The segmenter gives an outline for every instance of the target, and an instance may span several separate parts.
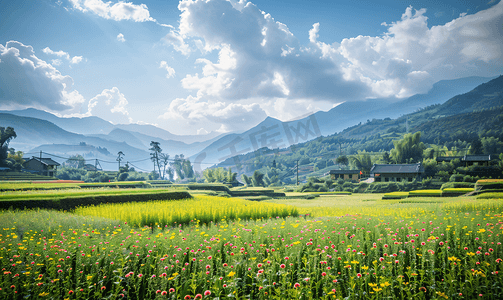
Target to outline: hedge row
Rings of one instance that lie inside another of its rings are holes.
[[[442,190],[446,189],[455,188],[473,188],[475,187],[475,183],[469,182],[447,182],[442,185],[440,189]]]
[[[0,201],[0,209],[27,209],[42,208],[47,209],[70,210],[76,207],[81,206],[98,205],[104,203],[144,202],[156,200],[179,200],[193,197],[188,192],[184,191],[176,191],[174,192],[144,193],[124,194],[87,195],[57,198],[49,200],[10,200]]]
[[[390,193],[387,193],[383,195],[382,199],[384,200],[399,199],[403,199],[408,197],[409,196],[409,192],[394,192]]]

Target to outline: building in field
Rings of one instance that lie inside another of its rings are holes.
[[[475,155],[453,156],[440,156],[436,158],[437,165],[438,164],[444,162],[452,162],[452,161],[457,159],[458,160],[466,166],[478,165],[479,166],[490,166],[492,161],[494,161],[498,159],[495,155],[485,154],[481,155]]]
[[[421,179],[425,171],[422,163],[417,163],[415,164],[374,164],[370,171],[370,177],[374,178],[374,182],[395,182],[406,181],[411,182],[415,179]]]
[[[60,164],[50,158],[40,158],[33,156],[33,157],[26,161],[23,165],[24,169],[29,172],[47,176],[55,176],[57,172],[57,168]]]
[[[332,181],[333,180],[342,179],[346,181],[357,182],[359,182],[361,178],[362,172],[359,170],[331,170],[329,173]]]

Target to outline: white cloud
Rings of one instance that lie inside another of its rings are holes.
[[[62,63],[63,62],[59,59],[54,59],[52,60],[51,61],[53,66],[60,66]]]
[[[223,111],[245,119],[255,112],[261,117],[268,115],[287,120],[303,114],[307,110],[327,110],[342,102],[380,97],[406,97],[414,94],[427,92],[435,81],[476,75],[487,76],[499,74],[503,67],[502,46],[503,2],[472,15],[464,15],[444,25],[428,27],[425,9],[415,10],[411,7],[406,9],[400,20],[385,25],[387,32],[381,36],[360,36],[337,42],[324,43],[323,27],[316,22],[308,33],[309,45],[302,46],[285,24],[275,21],[272,16],[260,10],[252,3],[245,0],[181,0],[178,7],[181,12],[179,26],[168,33],[163,40],[177,51],[187,56],[200,53],[203,57],[195,59],[202,69],[184,77],[181,82],[183,88],[194,92],[190,97],[173,101],[163,118],[182,120],[193,125],[198,119],[222,124],[221,131],[235,126],[222,117]],[[218,59],[208,59],[205,55],[214,50],[218,51]]]
[[[188,56],[191,52],[192,51],[189,45],[184,41],[184,37],[178,32],[174,30],[170,30],[170,31],[167,35],[163,37],[163,41],[167,44],[172,45],[175,50],[183,54],[184,55]]]
[[[378,37],[361,36],[343,40],[338,50],[349,62],[343,67],[347,77],[358,78],[369,85],[376,96],[390,96],[405,97],[420,92],[424,92],[428,90],[433,82],[444,79],[450,79],[468,76],[480,75],[485,76],[499,74],[503,65],[503,30],[501,26],[503,19],[503,1],[491,8],[471,15],[464,14],[444,25],[434,26],[428,29],[425,9],[415,10],[411,7],[407,8],[400,21],[388,25],[388,31],[384,36]],[[473,64],[478,67],[474,71]]]
[[[52,50],[48,47],[45,48],[41,50],[48,55],[55,55],[59,57],[64,58],[70,62],[70,64],[76,64],[80,63],[83,59],[83,57],[81,56],[77,56],[71,57],[68,53],[61,50],[59,51],[54,51]],[[53,64],[54,65],[58,66],[63,62],[59,59],[55,59],[57,60],[52,60]]]
[[[276,21],[268,14],[261,11],[253,4],[247,1],[231,2],[222,0],[204,1],[187,1],[180,1],[179,7],[181,14],[178,37],[180,43],[188,44],[191,39],[197,40],[196,45],[199,49],[218,49],[219,57],[216,63],[206,59],[195,60],[203,65],[202,74],[188,74],[182,81],[182,86],[189,90],[196,90],[198,97],[208,97],[216,101],[237,101],[255,97],[271,98],[288,96],[288,99],[307,98],[316,98],[333,99],[337,102],[352,97],[361,97],[367,86],[356,80],[352,82],[346,80],[337,60],[333,60],[321,50],[315,48],[311,51],[302,51],[298,40],[288,29],[286,25]]]
[[[110,1],[105,3],[101,0],[70,0],[74,8],[83,12],[91,12],[103,18],[117,21],[126,20],[131,20],[137,22],[151,21],[156,22],[156,20],[151,17],[147,6],[144,4],[137,5],[130,2],[126,2],[120,1],[114,4]]]
[[[110,121],[115,124],[119,124],[130,123],[130,119],[128,117],[129,113],[126,108],[128,102],[123,94],[119,90],[116,86],[111,89],[104,89],[101,94],[97,95],[90,100],[88,104],[88,114],[102,118],[106,120]]]
[[[204,101],[203,100],[190,96],[185,99],[179,98],[172,101],[167,112],[160,116],[161,119],[173,121],[182,120],[188,121],[192,123],[205,124],[205,128],[209,128],[208,121],[214,124],[219,124],[221,132],[225,132],[235,130],[247,129],[252,124],[256,124],[266,118],[266,114],[259,104],[255,103],[247,104]]]
[[[123,34],[121,33],[120,32],[117,36],[117,40],[121,42],[125,42],[126,41]]]
[[[70,64],[76,64],[80,63],[83,59],[83,57],[81,56],[75,56],[70,60]]]
[[[168,66],[167,62],[162,60],[159,67],[164,69],[169,73],[165,76],[168,78],[174,77],[175,73],[175,71],[172,67]]]
[[[0,87],[0,106],[4,108],[23,108],[32,107],[57,111],[67,111],[73,109],[77,110],[85,100],[76,90],[72,90],[73,80],[70,76],[64,76],[53,66],[58,64],[54,60],[52,65],[38,58],[35,54],[33,47],[21,43],[16,41],[8,41],[5,46],[0,43],[0,81],[2,84]],[[59,51],[53,54],[62,57],[66,57],[65,52]],[[52,52],[48,47],[42,51]]]

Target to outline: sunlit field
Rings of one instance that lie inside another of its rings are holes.
[[[191,200],[157,201],[146,203],[110,204],[78,209],[74,212],[40,211],[7,211],[0,214],[0,259],[2,270],[0,274],[0,299],[294,299],[503,299],[502,257],[503,201],[495,199],[477,199],[473,197],[419,197],[395,200],[381,200],[382,194],[357,194],[349,196],[326,196],[308,200],[273,200],[254,202],[230,198],[198,196]]]

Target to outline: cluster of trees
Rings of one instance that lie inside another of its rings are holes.
[[[9,144],[11,140],[17,137],[17,135],[12,127],[0,127],[0,167],[5,167],[16,170],[21,170],[22,166],[24,162],[23,155],[23,151],[18,151],[16,152],[14,148],[9,148]]]
[[[183,154],[175,155],[175,159],[171,159],[169,154],[162,153],[162,149],[159,142],[152,141],[150,144],[151,148],[149,149],[151,152],[150,154],[152,162],[154,163],[154,172],[156,172],[156,166],[160,179],[174,181],[174,175],[176,174],[178,180],[185,180],[194,181],[196,177],[196,173],[195,173],[191,164],[190,160],[186,159]]]

